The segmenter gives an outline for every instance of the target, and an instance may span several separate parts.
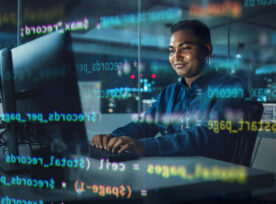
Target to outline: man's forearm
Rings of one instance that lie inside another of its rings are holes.
[[[192,130],[185,130],[179,133],[169,134],[162,137],[154,138],[148,138],[140,139],[144,149],[144,154],[147,156],[157,156],[157,155],[161,156],[180,155],[185,156],[202,155],[212,157],[220,152],[227,152],[228,148],[230,153],[234,143],[234,138],[229,134],[222,134],[218,135],[204,127],[199,127]]]
[[[159,130],[157,126],[158,125],[153,124],[139,123],[134,123],[132,122],[122,127],[115,129],[112,133],[112,135],[116,137],[121,136],[128,136],[135,139],[138,139],[150,137],[154,137],[157,133]]]

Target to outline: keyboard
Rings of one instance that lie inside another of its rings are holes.
[[[99,159],[105,158],[104,159],[108,158],[110,160],[108,161],[113,161],[115,162],[133,160],[138,159],[139,156],[136,154],[131,152],[125,151],[119,154],[119,153],[114,152],[110,152],[104,149],[99,149],[94,146],[90,145],[89,146],[89,154],[92,158]]]

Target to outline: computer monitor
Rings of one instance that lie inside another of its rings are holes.
[[[0,76],[1,84],[0,82],[1,89],[0,87],[1,93],[1,99],[3,110],[3,112],[8,114],[16,112],[15,98],[14,85],[13,72],[12,65],[11,54],[10,50],[6,49],[1,50],[0,53]],[[17,128],[17,124],[15,123],[6,123],[4,127],[6,128],[7,140],[7,149],[8,153],[16,155],[18,154],[17,136],[18,136]],[[1,117],[1,121],[5,118]]]
[[[49,147],[51,152],[63,152],[78,153],[87,152],[87,140],[84,123],[85,117],[82,113],[77,81],[77,74],[72,55],[70,34],[68,32],[64,33],[55,32],[44,36],[17,47],[11,50],[13,67],[15,95],[16,101],[16,120],[19,125],[18,129],[21,137],[35,138],[41,145]]]

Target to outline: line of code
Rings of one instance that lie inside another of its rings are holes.
[[[91,67],[90,64],[75,64],[76,67],[78,72],[84,72],[90,74],[93,72],[106,71],[117,71],[123,67],[123,61],[107,62],[102,62],[96,61],[96,62],[91,64]],[[125,62],[127,62],[126,60]]]
[[[53,190],[55,187],[55,182],[53,178],[49,179],[51,180],[41,179],[29,178],[21,177],[17,175],[10,178],[6,178],[5,176],[1,176],[0,179],[0,183],[4,185],[5,186],[23,186],[37,188],[44,188]]]
[[[122,184],[119,186],[114,186],[96,185],[97,184],[92,185],[88,185],[84,182],[76,180],[74,184],[74,188],[76,192],[77,193],[81,193],[85,192],[90,191],[95,194],[97,194],[102,197],[111,196],[109,197],[113,196],[117,198],[127,198],[129,199],[132,195],[132,190],[130,186],[128,185],[126,185],[126,186]]]
[[[87,160],[83,158],[77,159],[78,158],[73,159],[63,158],[57,158],[53,155],[50,156],[50,162],[46,164],[42,157],[41,157],[19,156],[11,154],[10,155],[6,155],[5,162],[8,163],[15,164],[28,165],[37,166],[41,166],[45,168],[54,167],[73,168],[79,168],[84,169],[89,165],[90,165],[88,161]]]
[[[36,10],[25,8],[23,14],[23,22],[27,22],[41,20],[45,20],[45,19],[49,20],[57,18],[60,19],[64,17],[64,13],[65,9],[64,8],[64,4],[59,5],[51,8],[44,9],[46,8],[40,9],[36,9]],[[3,13],[0,13],[0,27],[5,24],[8,24],[17,25],[17,16],[16,12],[7,12]]]
[[[54,31],[58,32],[63,33],[67,31],[87,30],[88,30],[89,25],[89,21],[88,18],[85,18],[81,21],[75,21],[63,23],[64,22],[59,22],[55,24],[44,25],[30,26],[25,25],[25,27],[21,27],[21,31],[20,34],[21,38],[23,38],[32,34],[33,35],[38,35],[50,33]]]
[[[242,6],[240,2],[238,1],[225,1],[222,3],[210,3],[203,6],[195,4],[191,4],[189,10],[189,16],[195,18],[195,17],[199,18],[217,16],[227,16],[231,17],[236,18],[240,17],[242,14]]]
[[[244,7],[248,7],[261,6],[266,6],[274,4],[276,5],[276,0],[245,0],[244,3]]]
[[[176,176],[186,180],[201,179],[213,180],[217,180],[227,182],[237,182],[241,184],[245,183],[247,179],[247,171],[245,167],[229,167],[231,168],[215,166],[209,167],[205,166],[205,167],[200,164],[196,164],[194,172],[190,173],[187,172],[187,167],[185,166],[174,166],[162,165],[156,164],[158,165],[149,164],[147,169],[147,173],[151,175],[153,174],[160,175],[164,178],[170,178],[171,176],[176,177]]]
[[[101,17],[101,22],[100,26],[104,28],[112,26],[119,26],[131,24],[136,24],[139,22],[137,21],[144,22],[152,22],[165,21],[174,20],[180,17],[181,15],[181,9],[177,8],[170,8],[170,9],[148,12],[141,12],[139,15],[140,19],[138,19],[138,15],[136,14],[129,14],[117,16],[105,16]]]
[[[245,130],[250,131],[259,131],[272,132],[276,132],[276,121],[271,122],[257,121],[250,121],[240,120],[238,121],[239,125],[240,126],[236,129],[232,128],[232,121],[224,120],[209,120],[208,123],[208,129],[214,131],[214,133],[218,133],[221,131],[226,130],[230,133],[237,133],[241,132]]]
[[[129,92],[125,91],[123,90],[125,89],[109,89],[105,90],[91,89],[87,89],[86,88],[84,97],[87,98],[111,98],[124,99],[129,98]]]
[[[207,91],[209,99],[210,98],[243,98],[244,96],[244,90],[240,88],[232,88],[234,89],[228,88],[212,88],[208,87],[208,91]],[[249,91],[249,97],[252,98],[269,97],[276,98],[276,87],[271,87],[273,88],[254,88]]]
[[[25,113],[25,118],[23,114],[23,118],[21,114],[22,113],[1,113],[0,116],[0,120],[1,118],[4,122],[9,123],[15,121],[19,122],[20,123],[25,123],[29,121],[34,122],[46,123],[53,122],[84,122],[85,120],[89,122],[96,122],[97,120],[101,120],[101,114],[98,114],[94,112],[88,113],[59,113],[55,111],[54,113],[50,113],[49,112],[48,117],[44,115],[41,113]]]
[[[10,198],[7,196],[3,197],[0,197],[1,199],[1,204],[44,204],[43,200],[36,201],[32,200],[33,201],[29,200],[22,199],[16,198]]]

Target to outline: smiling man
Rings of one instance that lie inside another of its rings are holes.
[[[210,57],[212,53],[212,46],[210,37],[210,33],[207,27],[202,24],[202,30],[206,30],[198,34],[198,39],[195,35],[195,31],[187,29],[183,30],[178,30],[178,27],[184,23],[177,24],[172,28],[172,32],[169,49],[170,55],[169,60],[171,65],[179,77],[185,77],[185,81],[189,88],[190,88],[192,82],[200,76],[203,72],[206,62]],[[197,23],[197,21],[193,21]]]
[[[222,97],[208,97],[208,89],[233,89],[233,88],[245,90],[244,86],[240,79],[236,77],[224,75],[213,71],[208,70],[208,63],[212,54],[213,47],[211,41],[210,32],[207,26],[196,20],[186,20],[177,23],[171,27],[171,35],[169,49],[169,60],[172,67],[178,76],[182,78],[181,82],[174,83],[166,87],[159,95],[156,101],[146,112],[143,119],[139,122],[133,122],[115,130],[112,134],[100,135],[95,135],[92,140],[92,144],[99,148],[103,148],[109,151],[116,151],[121,152],[128,150],[147,156],[185,156],[198,155],[210,157],[227,161],[231,161],[235,144],[235,136],[226,131],[221,130],[219,135],[208,129],[208,121],[213,120],[226,120],[234,123],[245,116],[241,102],[235,103],[236,99],[232,100],[226,99]],[[161,137],[155,137],[156,133],[161,133]],[[236,110],[240,114],[235,114]]]

